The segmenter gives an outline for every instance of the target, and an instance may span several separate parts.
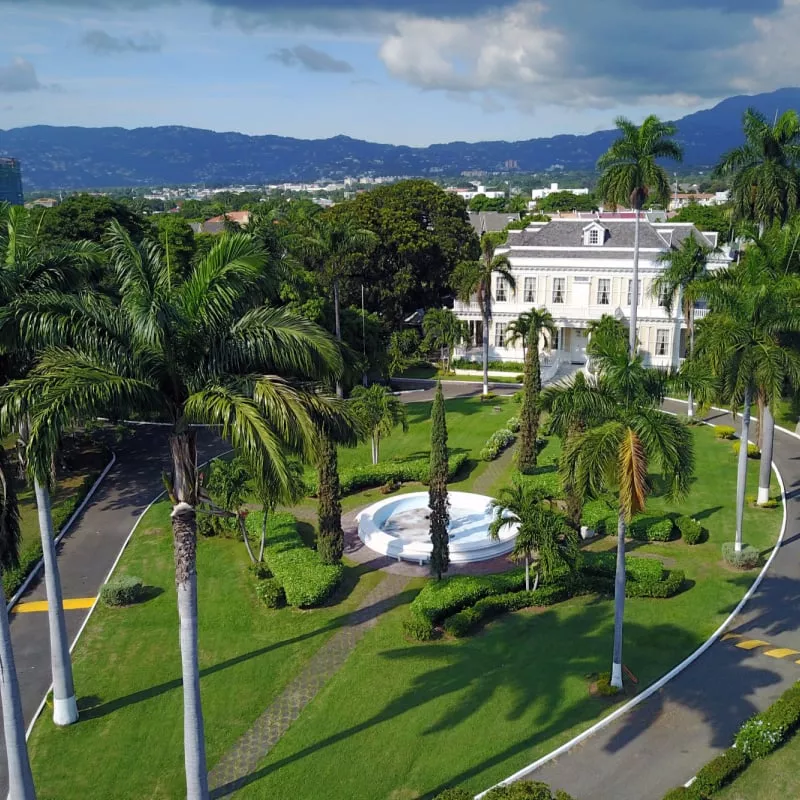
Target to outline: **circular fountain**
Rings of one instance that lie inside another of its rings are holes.
[[[373,551],[396,559],[424,563],[430,559],[432,548],[429,533],[428,492],[417,492],[382,500],[361,511],[357,517],[359,537],[364,544]],[[449,550],[451,563],[469,563],[491,559],[509,553],[513,548],[517,530],[516,524],[505,525],[496,541],[490,538],[488,528],[493,518],[499,511],[491,508],[492,498],[476,494],[454,491],[448,493],[450,505]]]

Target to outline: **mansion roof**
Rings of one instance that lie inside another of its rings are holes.
[[[509,232],[506,246],[510,249],[509,256],[530,256],[534,254],[523,249],[514,254],[514,249],[534,247],[542,249],[536,251],[536,256],[554,258],[621,258],[620,249],[634,250],[634,220],[584,219],[554,220],[541,225],[533,224],[525,230]],[[717,233],[701,233],[692,223],[653,223],[640,219],[640,249],[664,251],[678,246],[688,236],[693,236],[703,245],[712,248],[717,246]],[[586,243],[585,230],[595,227],[602,233],[597,244]],[[549,251],[545,248],[559,248]]]

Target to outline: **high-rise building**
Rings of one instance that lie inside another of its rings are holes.
[[[23,205],[23,194],[20,162],[16,159],[12,158],[0,157],[0,202],[7,202],[13,205]]]

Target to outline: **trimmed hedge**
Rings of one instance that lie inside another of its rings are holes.
[[[297,531],[296,520],[290,513],[271,514],[267,524],[267,543],[264,554],[265,560],[276,581],[284,590],[287,604],[302,608],[320,605],[335,591],[343,576],[343,567],[339,565],[325,565],[321,563],[316,551],[306,547]],[[246,521],[248,531],[260,534],[264,512],[256,511],[249,514]]]
[[[286,603],[286,595],[284,589],[275,577],[259,581],[256,586],[256,596],[269,608],[275,609],[283,607]]]
[[[473,800],[473,793],[459,788],[450,788],[445,790],[436,796],[435,800]]]
[[[447,618],[443,625],[445,632],[457,638],[466,636],[487,621],[501,614],[535,606],[549,606],[568,599],[569,593],[565,585],[549,585],[540,587],[533,591],[524,591],[488,596],[479,600],[471,607],[465,609]]]
[[[562,790],[557,790],[554,794],[547,784],[537,781],[519,781],[509,785],[496,787],[485,795],[485,800],[574,800],[574,798]]]
[[[373,465],[366,465],[342,471],[340,475],[341,493],[350,494],[363,489],[381,486],[389,483],[428,482],[430,473],[430,460],[426,458],[402,462],[388,461]],[[450,457],[448,464],[449,479],[454,478],[464,465],[467,459],[467,453],[460,453]],[[306,482],[306,495],[315,495],[317,491],[316,478],[309,478]]]
[[[675,520],[675,524],[679,531],[683,540],[689,545],[694,545],[699,543],[704,534],[704,529],[695,519],[687,516],[680,516]]]
[[[519,432],[521,427],[521,423],[518,416],[514,416],[509,419],[506,425],[506,428],[515,434]]]
[[[524,371],[524,363],[520,362],[511,362],[495,360],[490,360],[487,366],[489,370],[496,371],[514,373],[520,373]],[[483,370],[483,362],[466,359],[453,359],[450,365],[452,369]]]
[[[130,605],[135,603],[142,599],[143,591],[143,584],[140,578],[132,576],[120,576],[109,581],[102,586],[100,592],[100,597],[104,604],[111,607],[116,607]]]
[[[481,576],[471,576],[461,575],[437,581],[429,581],[410,605],[408,614],[403,623],[404,631],[408,637],[423,641],[433,637],[435,624],[471,605],[484,597],[518,591],[524,586],[524,569],[516,569],[505,573]]]
[[[661,581],[664,576],[664,569],[662,563],[657,559],[626,556],[626,576],[632,580],[651,581]],[[610,552],[593,553],[585,551],[582,555],[581,571],[585,574],[607,576],[614,577],[616,569],[616,552]]]
[[[671,790],[664,796],[663,800],[707,800],[728,784],[745,769],[751,760],[764,757],[778,748],[800,729],[800,683],[795,683],[776,701],[764,711],[752,717],[743,724],[736,736],[734,746],[709,762],[698,772],[696,779],[688,789],[681,787]]]
[[[516,440],[516,436],[510,429],[504,428],[494,432],[489,438],[480,452],[479,457],[484,461],[491,461],[497,459],[501,453],[511,445]]]
[[[525,483],[538,489],[549,499],[555,498],[559,498],[563,496],[563,490],[560,476],[557,470],[552,470],[548,471],[539,471],[525,476]]]
[[[640,517],[632,520],[628,527],[628,532],[631,538],[638,541],[657,542],[665,542],[670,540],[673,536],[674,525],[671,518],[666,518],[654,520],[652,517]]]
[[[757,445],[748,442],[747,453],[747,457],[753,459],[759,459],[761,455],[761,452]],[[737,441],[733,443],[732,449],[733,453],[738,456],[740,449],[741,442]]]
[[[19,554],[19,563],[17,567],[6,570],[3,574],[3,581],[6,599],[10,599],[18,590],[38,562],[42,559],[43,553],[40,539],[30,542]],[[67,498],[52,509],[53,530],[57,536],[68,520],[76,510],[100,475],[100,471],[95,471],[86,475],[74,495]]]
[[[734,439],[736,435],[736,429],[730,426],[717,425],[719,426],[714,426],[714,434],[717,439],[730,440]]]
[[[647,559],[628,556],[626,560],[626,597],[664,599],[674,596],[682,589],[685,579],[685,573],[681,570],[664,570],[662,563],[655,559]],[[616,567],[616,555],[612,553],[583,553],[582,559],[580,583],[583,590],[596,592],[601,594],[614,595],[614,578]]]
[[[743,545],[742,551],[736,552],[734,542],[726,542],[722,544],[722,555],[724,560],[730,565],[740,569],[751,569],[757,566],[760,560],[760,554],[757,549],[749,545]]]
[[[594,531],[599,535],[616,533],[617,517],[617,511],[608,503],[604,500],[600,499],[595,499],[585,503],[583,507],[581,519],[581,523]]]

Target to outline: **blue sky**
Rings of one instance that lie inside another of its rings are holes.
[[[608,128],[617,114],[640,118],[652,111],[674,119],[732,94],[767,91],[792,83],[800,68],[800,0],[602,0],[401,0],[59,0],[0,0],[0,129],[36,124],[141,126],[175,124],[259,134],[267,133],[313,138],[344,134],[369,140],[415,145],[454,140],[519,139]]]

